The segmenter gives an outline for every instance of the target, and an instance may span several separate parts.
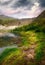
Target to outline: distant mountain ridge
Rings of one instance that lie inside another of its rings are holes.
[[[5,18],[11,18],[9,17],[4,15],[0,15],[0,19]]]
[[[25,25],[30,24],[33,20],[35,18],[27,18],[21,19],[17,19],[10,17],[4,15],[0,15],[0,24],[3,25],[19,25],[17,26],[21,25]]]

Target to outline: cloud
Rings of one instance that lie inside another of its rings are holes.
[[[29,3],[31,8],[32,4],[31,0],[30,1],[28,0],[18,0],[15,4],[15,1],[12,5],[13,8],[18,7],[28,7]]]
[[[45,7],[45,0],[39,0],[39,2],[41,6],[41,7]]]
[[[45,0],[0,0],[0,10],[1,14],[2,14],[13,17],[18,18],[24,18],[27,17],[25,18],[31,17],[29,18],[33,17],[38,16],[39,13],[44,9],[45,9]]]
[[[8,5],[12,0],[1,0],[0,3],[0,5],[5,6],[3,5]]]

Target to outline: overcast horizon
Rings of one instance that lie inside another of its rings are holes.
[[[45,0],[0,0],[0,15],[4,15],[16,18],[20,19],[23,18],[32,18],[38,16],[44,9],[45,11]]]

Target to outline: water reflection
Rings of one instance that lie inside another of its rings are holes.
[[[12,33],[5,33],[3,34],[4,33],[0,34],[0,38],[4,39],[8,41],[9,40],[12,38],[12,39],[15,38],[17,39],[18,36]],[[0,54],[1,53],[7,48],[14,48],[18,46],[15,44],[14,44],[10,46],[9,45],[5,47],[1,47],[3,48],[0,47]]]
[[[0,37],[6,37],[4,36],[11,37],[18,37],[18,36],[12,33],[0,33]]]
[[[0,54],[7,48],[17,48],[18,47],[15,43],[15,45],[8,46],[0,48]]]

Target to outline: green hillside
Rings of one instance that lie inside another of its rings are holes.
[[[17,19],[9,18],[0,18],[0,25],[8,26],[11,25],[17,25],[19,21]]]
[[[0,65],[45,65],[45,16],[44,18],[45,14],[44,15],[45,11],[44,10],[44,13],[40,13],[42,14],[38,16],[31,24],[23,26],[24,27],[17,28],[11,31],[11,32],[20,36],[20,39],[21,43],[19,43],[17,48],[6,49],[0,56],[0,62],[1,60]],[[42,16],[42,15],[43,15],[44,16]]]

